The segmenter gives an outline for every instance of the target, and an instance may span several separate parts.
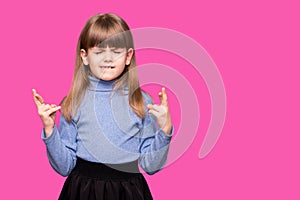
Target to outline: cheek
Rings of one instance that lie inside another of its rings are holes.
[[[119,75],[122,74],[125,69],[125,65],[124,67],[120,66],[119,66],[116,73]]]
[[[92,63],[92,59],[89,57],[87,57],[87,60],[90,65]]]
[[[121,67],[124,63],[124,59],[122,58],[123,59],[118,59],[113,61],[114,65]]]
[[[99,56],[92,56],[88,57],[88,62],[91,63],[98,63],[101,59],[101,57]]]

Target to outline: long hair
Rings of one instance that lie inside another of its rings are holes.
[[[128,49],[133,48],[133,55],[130,64],[125,66],[124,70],[120,77],[116,80],[114,89],[122,88],[127,82],[128,86],[128,97],[129,103],[133,110],[139,117],[144,118],[146,113],[145,112],[143,99],[141,90],[139,86],[138,75],[137,77],[136,61],[134,49],[133,38],[131,33],[129,27],[123,19],[112,13],[108,13],[104,14],[98,14],[91,17],[86,23],[79,37],[76,50],[76,56],[74,72],[71,88],[68,94],[62,101],[62,114],[69,123],[76,113],[84,95],[90,83],[88,76],[90,72],[89,66],[84,66],[80,53],[83,48],[87,53],[90,47],[104,47],[108,46],[117,48],[119,47]]]

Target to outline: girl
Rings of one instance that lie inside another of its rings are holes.
[[[170,141],[173,134],[173,127],[167,101],[167,95],[164,87],[159,93],[160,105],[152,104],[152,100],[145,92],[140,89],[137,76],[135,55],[132,35],[126,22],[114,14],[109,13],[92,16],[86,23],[80,35],[77,46],[75,67],[72,85],[70,91],[59,106],[52,104],[46,104],[41,96],[33,89],[33,98],[44,127],[42,133],[42,138],[46,145],[48,159],[54,170],[63,176],[68,176],[62,189],[59,199],[107,199],[111,200],[118,199],[152,199],[151,193],[143,175],[139,172],[138,163],[147,174],[153,174],[162,169],[166,162]],[[59,129],[55,125],[56,113],[61,108],[61,113]]]

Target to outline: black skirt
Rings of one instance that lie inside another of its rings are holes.
[[[138,161],[131,162],[131,163],[112,165],[110,167],[104,164],[100,163],[96,163],[87,161],[77,157],[77,162],[75,167],[71,173],[66,180],[63,187],[60,195],[58,200],[149,200],[153,199],[150,191],[146,181],[144,177],[138,170]],[[126,172],[129,170],[122,170],[123,168],[132,170],[132,172]]]

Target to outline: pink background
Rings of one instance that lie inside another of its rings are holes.
[[[75,48],[80,31],[88,17],[96,13],[113,12],[124,18],[132,28],[138,28],[151,26],[172,29],[183,33],[194,39],[205,48],[215,62],[222,76],[226,90],[227,100],[227,111],[226,120],[221,137],[208,156],[200,160],[198,154],[209,123],[211,112],[209,94],[201,76],[196,76],[192,67],[182,59],[166,52],[150,50],[138,52],[138,64],[153,62],[160,63],[176,68],[188,79],[196,92],[201,108],[201,121],[196,137],[190,146],[177,161],[167,166],[164,170],[152,176],[146,176],[155,199],[201,199],[210,200],[229,199],[233,200],[248,199],[300,199],[300,140],[299,115],[300,111],[299,76],[300,61],[299,56],[300,35],[299,26],[299,6],[296,0],[266,1],[255,0],[247,3],[238,0],[220,1],[213,0],[209,1],[145,1],[129,0],[125,1],[109,0],[60,0],[46,1],[29,0],[25,1],[2,1],[0,6],[1,34],[0,40],[1,48],[1,134],[0,147],[1,159],[0,172],[1,186],[0,199],[57,199],[65,178],[55,173],[50,166],[47,159],[44,145],[40,137],[42,126],[32,100],[31,89],[36,88],[45,98],[47,102],[59,103],[69,89],[73,71]],[[176,94],[170,92],[170,104],[175,127],[180,126],[180,99],[176,99]],[[154,96],[160,87],[148,87]]]

